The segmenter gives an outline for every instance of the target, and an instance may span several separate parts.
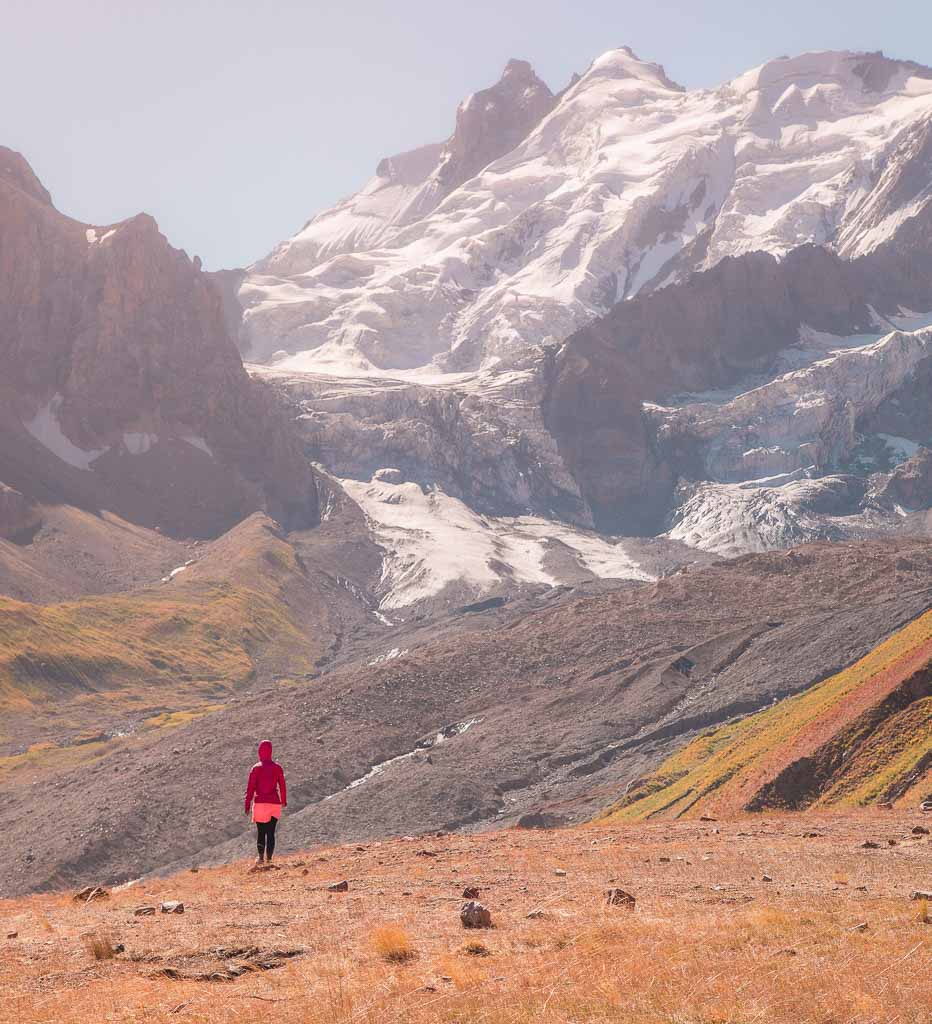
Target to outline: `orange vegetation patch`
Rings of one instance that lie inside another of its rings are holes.
[[[623,799],[603,817],[609,821],[735,813],[766,808],[801,809],[814,806],[838,804],[859,805],[919,796],[932,767],[932,612],[926,612],[850,667],[767,709],[702,734],[664,762],[652,775],[635,783]]]
[[[885,670],[867,678],[861,685],[824,709],[785,743],[778,746],[761,760],[755,771],[748,774],[735,789],[731,803],[734,810],[742,808],[746,799],[795,761],[813,756],[824,744],[850,726],[870,709],[878,705],[913,675],[927,669],[932,661],[932,640],[927,640],[915,649],[906,653]]]
[[[833,1024],[851,1021],[928,1024],[932,997],[932,931],[909,894],[926,883],[932,850],[929,837],[911,832],[924,816],[874,811],[853,815],[768,816],[721,823],[672,822],[604,828],[422,837],[316,850],[283,858],[279,870],[250,873],[246,863],[142,882],[86,904],[53,894],[0,903],[0,1022],[211,1022],[270,1020],[280,1024],[485,1022],[491,1024],[566,1024],[570,1022]],[[477,886],[494,927],[466,932],[458,920],[465,886]],[[135,916],[135,908],[183,900],[185,913]],[[617,886],[636,896],[635,908],[608,904],[606,891]],[[346,879],[348,891],[332,892],[330,884]],[[867,838],[880,848],[861,848]]]

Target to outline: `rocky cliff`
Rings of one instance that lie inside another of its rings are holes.
[[[219,292],[200,270],[200,261],[172,248],[147,214],[108,226],[86,226],[59,213],[23,158],[10,150],[0,149],[0,360],[5,368],[0,390],[0,480],[30,496],[113,510],[132,520],[186,535],[212,536],[260,508],[289,525],[310,525],[317,520],[316,489],[299,441],[271,396],[247,376],[223,320]]]
[[[900,409],[900,426],[911,438],[927,419],[928,400],[919,393],[928,364],[929,332],[897,331],[898,326],[921,327],[925,319],[895,316],[905,307],[932,308],[932,275],[908,274],[923,258],[888,242],[871,255],[849,263],[821,247],[803,246],[780,260],[762,252],[728,259],[680,284],[617,305],[611,313],[570,337],[557,355],[544,408],[547,424],[600,525],[621,530],[659,530],[672,504],[677,480],[738,482],[814,468],[820,474],[843,466],[858,446],[862,430],[883,410]],[[919,253],[932,252],[930,236]]]

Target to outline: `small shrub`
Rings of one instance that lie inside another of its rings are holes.
[[[100,961],[109,960],[114,958],[116,954],[116,950],[109,936],[103,934],[93,933],[83,937],[85,946],[88,952],[95,960]]]
[[[466,955],[484,957],[490,956],[491,952],[487,946],[480,942],[476,941],[471,941],[464,946],[463,951]]]
[[[372,944],[378,956],[385,961],[395,963],[405,963],[415,958],[417,954],[406,931],[398,925],[384,925],[375,929],[372,934]]]

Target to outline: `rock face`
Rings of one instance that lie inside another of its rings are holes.
[[[367,480],[384,467],[396,467],[404,479],[442,488],[446,493],[463,500],[478,511],[498,515],[519,515],[529,512],[558,518],[583,526],[592,526],[588,508],[545,425],[541,410],[545,379],[537,362],[504,376],[481,374],[434,381],[335,377],[251,367],[254,376],[276,388],[293,405],[301,433],[309,452],[337,476]]]
[[[910,509],[920,509],[932,506],[932,450],[922,447],[911,458],[897,466],[893,472],[879,483],[877,493],[879,498],[888,500]]]
[[[30,501],[20,492],[0,483],[0,538],[15,539],[28,534],[41,524],[41,514],[34,503]]]
[[[913,384],[928,364],[929,331],[897,331],[926,321],[895,316],[905,303],[903,271],[914,257],[889,243],[863,259],[849,264],[820,247],[801,247],[780,261],[762,252],[724,261],[684,283],[618,305],[612,313],[569,338],[556,357],[544,407],[546,422],[598,525],[618,531],[656,531],[673,504],[677,480],[731,483],[812,469],[819,475],[842,467],[858,446],[861,433],[885,406],[912,387],[913,400],[896,406],[907,416],[929,403]],[[932,275],[909,286],[912,308],[932,308]],[[907,431],[911,437],[928,416],[923,412]]]
[[[0,478],[30,497],[97,508],[108,508],[134,521],[194,537],[214,535],[260,508],[288,525],[310,525],[317,521],[316,489],[297,437],[269,394],[249,380],[224,324],[219,294],[194,261],[168,245],[150,216],[141,215],[119,224],[93,228],[60,215],[22,157],[0,148],[0,358],[5,368],[0,390]]]

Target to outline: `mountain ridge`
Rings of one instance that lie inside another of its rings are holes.
[[[143,213],[115,225],[89,226],[60,214],[22,156],[0,148],[0,222],[4,233],[0,258],[0,355],[6,370],[0,386],[0,480],[34,500],[108,509],[147,526],[157,526],[183,536],[214,536],[261,507],[289,525],[310,525],[317,517],[315,484],[291,425],[261,386],[249,379],[224,324],[219,294],[195,261],[169,245],[152,217]]]

